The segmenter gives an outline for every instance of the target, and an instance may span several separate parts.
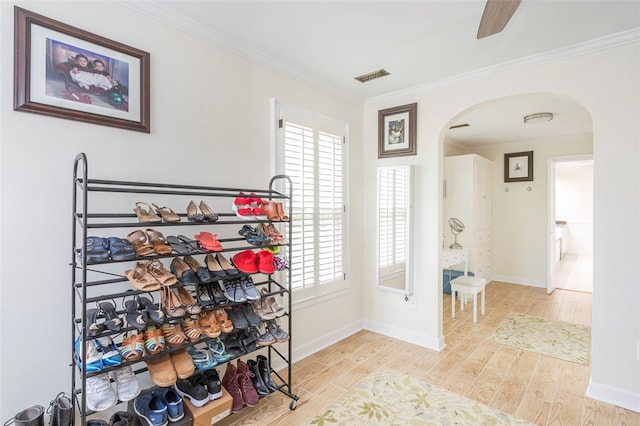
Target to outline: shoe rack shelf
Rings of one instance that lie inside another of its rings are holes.
[[[291,217],[292,183],[287,175],[278,175],[271,178],[267,189],[218,187],[178,184],[89,179],[87,156],[81,152],[74,160],[73,179],[71,310],[71,385],[72,403],[82,424],[86,424],[86,417],[94,413],[87,407],[87,378],[130,365],[135,375],[147,371],[146,361],[162,355],[205,343],[211,338],[203,337],[199,342],[185,342],[183,346],[168,348],[156,355],[146,354],[136,361],[123,361],[120,365],[107,367],[97,372],[87,372],[86,363],[78,360],[87,360],[87,342],[96,337],[89,334],[90,319],[87,312],[103,301],[109,301],[115,305],[118,317],[123,319],[122,327],[119,331],[104,330],[98,337],[110,336],[115,342],[117,337],[134,328],[124,322],[125,310],[122,300],[127,296],[150,295],[157,304],[161,298],[157,293],[134,289],[123,273],[138,261],[157,259],[172,259],[182,254],[153,254],[120,261],[112,260],[96,263],[87,260],[87,238],[92,236],[124,238],[134,228],[151,228],[161,231],[164,235],[193,234],[204,231],[219,235],[218,241],[223,245],[222,253],[230,257],[236,252],[260,248],[250,244],[237,231],[244,225],[256,225],[267,220],[239,218],[230,206],[239,193],[251,194],[264,200],[284,201],[288,208],[288,216]],[[254,284],[265,296],[281,296],[287,311],[281,318],[290,334],[292,329],[290,275],[289,270],[268,275],[264,274],[253,276]],[[266,351],[269,369],[275,359],[287,366],[285,375],[272,370],[273,376],[279,380],[277,390],[291,398],[289,409],[296,409],[298,396],[292,393],[291,374],[292,345],[290,337],[288,342],[259,347],[255,351]],[[133,209],[137,201],[160,199],[158,205],[172,206],[180,218],[180,222],[167,222],[141,223]],[[213,222],[196,222],[188,220],[187,213],[178,212],[187,205],[192,200],[205,200],[215,205],[226,203],[226,211],[216,211],[219,220]],[[279,247],[290,265],[292,223],[288,221],[286,243]],[[80,341],[80,353],[76,354],[76,339]],[[226,307],[241,304],[229,301]],[[285,193],[275,188],[286,188]],[[228,363],[240,357],[232,357]]]

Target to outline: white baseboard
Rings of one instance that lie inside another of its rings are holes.
[[[640,394],[633,393],[606,385],[595,383],[591,378],[586,391],[586,396],[590,398],[627,409],[640,413]]]
[[[521,285],[529,286],[534,287],[545,288],[547,287],[545,282],[541,282],[536,280],[520,277],[501,275],[492,275],[491,280]]]
[[[405,329],[391,326],[376,321],[364,320],[363,323],[365,329],[404,341],[428,348],[435,351],[439,351],[443,350],[445,346],[444,341],[444,337],[436,337],[420,333],[409,331]]]

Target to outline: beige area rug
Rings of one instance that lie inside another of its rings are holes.
[[[333,425],[475,425],[533,425],[530,423],[516,418],[508,414],[475,401],[436,387],[425,382],[392,370],[379,370],[353,388],[306,424],[322,426]]]
[[[498,343],[518,349],[527,350],[584,365],[589,365],[589,355],[591,330],[589,326],[573,324],[560,321],[549,320],[525,314],[512,312],[503,320],[495,331],[488,337]]]

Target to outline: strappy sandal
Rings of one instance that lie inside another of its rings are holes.
[[[180,324],[166,323],[162,325],[162,332],[164,336],[166,346],[171,348],[178,347],[183,345],[187,339],[187,337],[181,328]]]
[[[188,341],[193,343],[198,341],[202,339],[203,333],[198,324],[193,318],[189,317],[184,319],[183,322],[184,333]]]
[[[198,324],[202,332],[206,337],[211,338],[216,338],[220,336],[221,332],[217,320],[213,311],[206,312],[201,312],[198,317]]]
[[[140,301],[137,295],[135,295],[133,300],[129,300],[123,303],[126,310],[125,317],[128,325],[142,331],[145,329],[149,321],[149,317],[145,307]]]
[[[153,291],[157,290],[161,287],[161,283],[148,271],[147,262],[136,262],[133,269],[129,270],[125,270],[125,276],[136,289],[143,291]]]
[[[144,352],[144,342],[143,337],[141,333],[135,330],[131,330],[124,335],[122,343],[120,346],[119,350],[121,354],[125,361],[135,361],[139,359],[143,356]]]
[[[166,269],[160,260],[155,259],[147,262],[147,271],[161,284],[165,286],[170,286],[177,283],[178,281],[175,275],[174,275]]]
[[[167,317],[174,318],[178,318],[183,317],[186,313],[177,296],[173,291],[174,290],[167,287],[163,287],[161,293],[161,304],[165,313]]]
[[[190,247],[191,251],[192,249],[194,253],[203,253],[207,251],[201,246],[200,242],[194,239],[188,237],[184,235],[178,235],[177,237],[179,241],[180,241]]]
[[[145,203],[141,202],[136,202],[136,207],[132,210],[136,213],[139,223],[153,223],[162,222],[162,218],[153,211],[152,207]]]
[[[97,323],[99,313],[101,309],[93,308],[88,310],[86,315],[88,327],[87,330],[87,335],[90,337],[94,337],[102,333],[105,329],[105,325],[102,323]]]
[[[126,238],[132,245],[136,252],[136,256],[143,256],[155,253],[154,252],[154,245],[147,243],[147,236],[144,231],[138,229],[133,231],[128,234]]]
[[[229,319],[227,313],[224,308],[219,308],[213,311],[217,322],[219,327],[224,333],[228,333],[232,332],[234,328],[233,323]]]
[[[269,295],[267,290],[264,287],[261,291],[262,296],[262,300],[264,301],[266,307],[268,307],[277,317],[281,317],[285,314],[285,310],[283,306],[279,303],[278,303],[274,295]]]
[[[180,222],[180,218],[171,208],[167,207],[160,207],[155,204],[155,203],[151,203],[154,208],[157,214],[161,216],[163,222]]]
[[[164,236],[162,233],[154,229],[149,228],[145,230],[148,240],[153,246],[155,253],[162,255],[167,255],[172,252],[172,248],[168,245]]]
[[[110,302],[103,302],[98,305],[105,319],[104,326],[108,329],[112,331],[121,331],[123,323],[122,319],[118,316],[115,305]]]
[[[143,296],[139,296],[138,299],[141,304],[145,307],[148,317],[150,321],[157,324],[161,324],[165,321],[166,317],[163,311],[159,305],[154,303],[154,301],[148,298]]]
[[[260,223],[259,227],[260,231],[264,233],[270,239],[270,244],[275,245],[287,245],[286,239],[282,235],[277,229],[273,223]]]
[[[188,314],[199,314],[203,308],[199,305],[190,293],[183,287],[178,287],[174,290],[180,302]]]
[[[161,329],[154,325],[152,325],[147,327],[144,333],[144,344],[145,348],[150,355],[154,355],[162,352],[165,348],[165,339]]]

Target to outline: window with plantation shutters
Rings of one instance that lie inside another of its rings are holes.
[[[318,297],[338,290],[346,286],[345,251],[346,206],[345,201],[346,173],[345,166],[346,124],[297,108],[277,103],[275,107],[279,117],[276,132],[276,173],[289,175],[292,182],[292,220],[287,226],[291,226],[292,240],[290,274],[295,301]]]

